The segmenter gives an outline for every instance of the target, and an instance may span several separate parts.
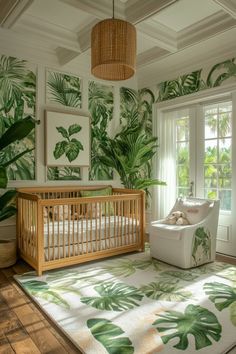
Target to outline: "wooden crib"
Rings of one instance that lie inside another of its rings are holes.
[[[138,190],[111,188],[113,194],[104,196],[81,197],[81,191],[100,190],[110,186],[82,186],[80,187],[46,187],[24,188],[18,189],[18,205],[17,228],[18,249],[20,256],[34,268],[39,276],[46,270],[62,267],[133,251],[143,251],[144,247],[145,207],[145,192]]]

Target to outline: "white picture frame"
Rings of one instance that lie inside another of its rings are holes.
[[[90,167],[90,119],[89,114],[79,111],[73,111],[46,109],[45,112],[45,164],[49,167],[57,166],[58,167],[64,166],[83,167]]]

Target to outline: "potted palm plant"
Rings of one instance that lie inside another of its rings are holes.
[[[4,155],[4,151],[8,146],[17,141],[25,138],[32,130],[39,121],[35,121],[31,116],[27,116],[27,117],[12,124],[0,138],[0,188],[3,189],[7,188],[8,181],[7,170],[8,166],[9,166],[16,161],[26,154],[35,149],[34,148],[28,149],[28,148],[13,157],[7,161],[3,160]],[[0,268],[7,267],[15,263],[16,259],[16,241],[12,240],[0,239]],[[15,204],[16,192],[15,190],[8,190],[0,196],[0,222],[16,214],[16,208]]]
[[[166,183],[151,177],[151,158],[155,155],[157,147],[157,138],[148,135],[142,125],[137,123],[136,125],[131,125],[123,128],[121,132],[116,135],[114,139],[108,138],[105,142],[100,145],[103,154],[99,157],[102,163],[116,170],[120,177],[121,182],[125,188],[134,189],[144,189],[149,196],[149,192],[148,188],[154,185],[164,185]]]

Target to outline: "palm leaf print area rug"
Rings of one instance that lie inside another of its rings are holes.
[[[47,272],[41,277],[36,277],[34,271],[15,278],[16,280],[78,348],[85,354],[152,354],[156,353],[169,354],[183,352],[187,354],[195,353],[214,354],[227,353],[236,343],[236,267],[228,264],[216,262],[189,270],[181,270],[151,258],[147,252],[134,254],[78,266]]]

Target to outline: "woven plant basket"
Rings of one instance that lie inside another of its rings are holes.
[[[4,268],[9,267],[16,263],[16,241],[15,239],[5,240],[7,239],[3,240],[0,240],[0,268]]]

